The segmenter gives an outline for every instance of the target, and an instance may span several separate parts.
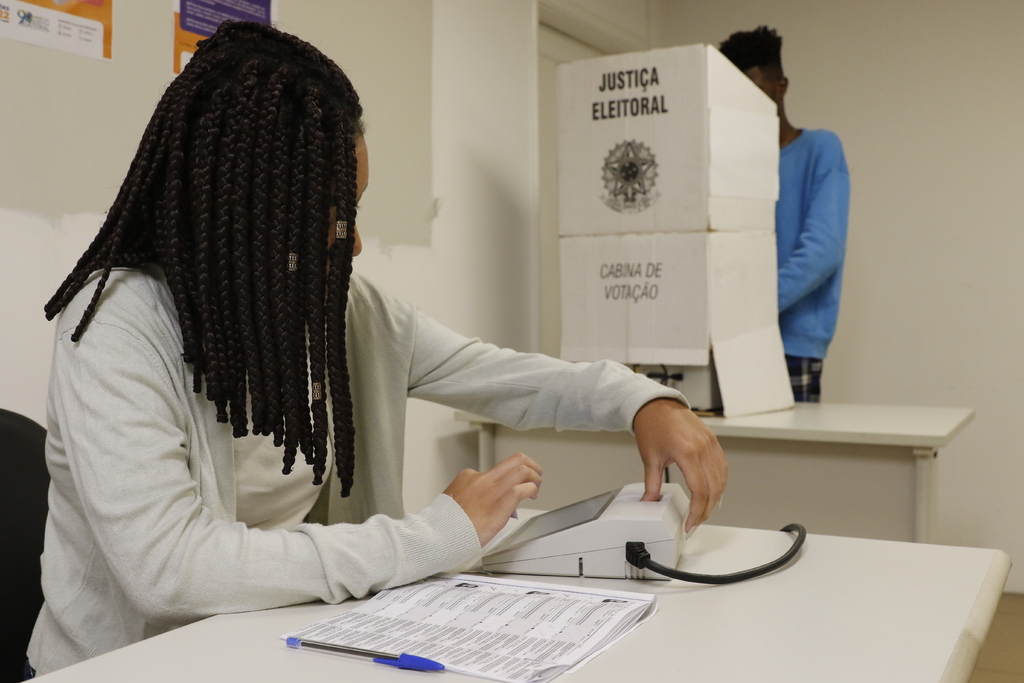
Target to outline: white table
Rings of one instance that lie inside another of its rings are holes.
[[[973,419],[974,411],[967,408],[880,406],[842,404],[798,404],[794,409],[745,417],[703,418],[720,439],[730,463],[730,480],[723,506],[712,519],[715,523],[746,527],[776,529],[796,520],[817,533],[928,542],[934,518],[936,455]],[[481,469],[491,466],[495,460],[521,450],[538,460],[545,468],[545,485],[536,504],[546,510],[643,478],[632,436],[627,433],[555,432],[547,429],[518,432],[464,412],[456,417],[479,427]],[[680,481],[678,472],[671,470],[672,481]]]
[[[767,577],[731,586],[700,586],[681,583],[544,577],[539,580],[573,584],[587,582],[610,588],[657,593],[660,609],[650,621],[578,671],[555,679],[567,683],[654,681],[829,683],[945,683],[968,682],[1009,570],[1009,558],[1002,551],[811,535],[796,563]],[[399,671],[363,660],[286,648],[279,635],[355,606],[352,601],[338,605],[312,604],[258,612],[213,617],[42,677],[48,683],[179,683],[359,681],[409,683],[437,675],[439,680],[480,681],[453,673],[431,674]],[[787,533],[703,525],[691,537],[681,569],[719,574],[759,564],[780,554],[791,542]]]

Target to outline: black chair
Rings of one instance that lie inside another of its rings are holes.
[[[35,620],[42,604],[40,557],[42,553],[45,522],[48,510],[47,495],[49,480],[44,451],[46,430],[30,418],[0,408],[0,559],[4,608],[0,613],[3,635],[0,639],[0,681],[21,681],[23,677],[27,646]]]

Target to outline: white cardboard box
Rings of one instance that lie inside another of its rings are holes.
[[[714,48],[707,45],[693,45],[589,59],[558,66],[560,235],[583,235],[716,230],[774,231],[774,208],[778,193],[778,122],[774,103]]]
[[[584,60],[559,66],[559,217],[561,240],[562,356],[569,360],[613,359],[630,365],[707,366],[713,349],[718,386],[726,415],[742,415],[792,407],[793,400],[777,318],[777,275],[774,218],[778,187],[778,122],[775,103],[712,46],[694,45]]]
[[[561,238],[561,286],[563,319],[562,358],[575,361],[592,361],[607,358],[627,364],[708,365],[710,348],[714,349],[718,382],[726,415],[739,415],[788,408],[794,403],[777,322],[777,274],[774,232],[681,232],[570,237]]]

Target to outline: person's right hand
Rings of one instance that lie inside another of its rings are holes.
[[[481,546],[486,545],[506,524],[520,502],[526,498],[536,498],[541,482],[542,469],[535,461],[522,453],[516,453],[483,474],[473,469],[464,469],[444,491],[460,505],[475,526]]]

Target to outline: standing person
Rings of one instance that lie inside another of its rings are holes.
[[[795,128],[787,118],[784,102],[789,82],[784,74],[781,61],[782,38],[772,29],[761,26],[752,31],[734,33],[720,45],[720,51],[776,103],[780,126],[780,191],[776,209],[778,268],[779,322],[795,399],[804,402],[819,402],[823,361],[835,330],[839,307],[849,208],[850,189],[849,174],[839,138],[832,131]]]
[[[663,470],[674,462],[681,470],[693,496],[686,528],[702,523],[721,498],[728,470],[716,438],[686,407],[682,396],[610,362],[573,364],[534,354],[521,354],[457,335],[351,272],[361,248],[355,213],[370,174],[359,100],[345,73],[313,46],[268,26],[227,22],[198,51],[161,98],[101,231],[46,307],[47,317],[58,317],[47,409],[47,463],[52,479],[42,567],[44,602],[29,645],[27,674],[46,673],[214,614],[263,609],[317,600],[334,603],[459,567],[477,555],[507,521],[519,502],[538,493],[542,468],[524,454],[514,454],[486,473],[465,470],[423,511],[406,515],[401,503],[406,397],[424,398],[481,414],[516,428],[634,430],[645,471],[646,499],[657,499]],[[326,519],[313,510],[327,500]]]

